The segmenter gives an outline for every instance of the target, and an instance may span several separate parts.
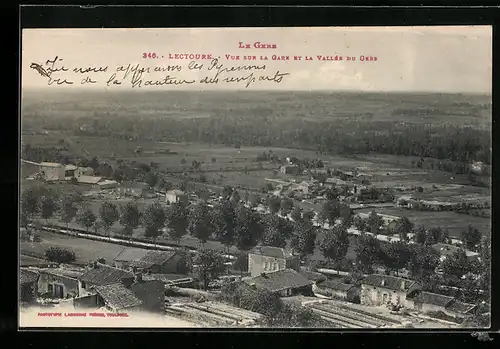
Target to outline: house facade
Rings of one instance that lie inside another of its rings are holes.
[[[141,197],[146,193],[147,189],[148,186],[146,184],[133,182],[122,182],[118,188],[118,192],[124,196]]]
[[[342,283],[337,281],[327,280],[319,283],[313,289],[315,293],[320,295],[350,302],[355,302],[359,300],[360,296],[360,288],[355,286],[356,285]]]
[[[266,246],[258,246],[251,251],[248,255],[248,269],[251,276],[254,277],[262,274],[263,273],[289,269],[300,271],[300,260],[299,256],[294,256],[291,252],[281,248]]]
[[[466,303],[459,301],[454,297],[428,292],[421,291],[416,291],[409,297],[408,306],[423,313],[442,312],[449,316],[462,319],[471,315],[477,309],[477,305]]]
[[[38,291],[42,297],[62,299],[77,297],[79,287],[78,278],[83,273],[79,272],[67,271],[53,268],[51,269],[43,269],[39,271],[40,275],[38,282]]]
[[[59,163],[46,162],[42,162],[39,166],[39,170],[41,175],[45,181],[61,181],[65,180],[65,166]]]
[[[77,167],[74,172],[74,176],[77,178],[83,176],[93,176],[94,174],[94,169],[90,167]]]
[[[182,202],[183,203],[187,203],[188,201],[188,196],[183,191],[179,190],[171,190],[166,192],[166,202],[170,204]]]
[[[407,303],[407,296],[419,288],[419,285],[414,281],[398,277],[385,275],[373,274],[364,278],[361,283],[361,289],[360,300],[361,304],[372,306],[378,306],[390,304],[399,305],[406,307],[412,307],[412,304]]]

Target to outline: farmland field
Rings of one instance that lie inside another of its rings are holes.
[[[483,233],[489,235],[491,232],[491,219],[478,217],[446,211],[437,212],[431,211],[420,211],[395,208],[378,208],[375,212],[383,214],[399,216],[405,216],[417,226],[422,225],[426,228],[440,227],[444,229],[448,229],[450,236],[460,238],[461,232],[467,230],[468,225],[478,228]],[[371,212],[371,209],[362,209],[360,210],[356,210],[356,213],[367,213]]]

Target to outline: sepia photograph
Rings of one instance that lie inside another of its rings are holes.
[[[22,29],[21,70],[19,189],[19,328],[191,328],[470,329],[490,328],[491,314],[492,26],[169,28]]]

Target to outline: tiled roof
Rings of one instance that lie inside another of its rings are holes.
[[[70,171],[78,169],[78,167],[74,165],[65,165],[65,169],[66,171]]]
[[[117,310],[128,308],[140,305],[142,304],[142,301],[137,298],[132,291],[126,288],[123,284],[119,283],[109,284],[111,285],[97,286],[93,287],[97,294],[102,297],[106,305],[111,308]]]
[[[256,246],[251,252],[251,253],[256,254],[267,256],[269,257],[280,258],[284,259],[292,257],[292,253],[282,248],[267,246]]]
[[[338,281],[330,280],[326,280],[318,285],[318,287],[347,292],[348,291],[354,287],[354,285],[350,284],[346,284]]]
[[[94,267],[85,272],[84,274],[79,277],[80,280],[89,283],[102,286],[120,282],[124,279],[134,279],[134,274],[130,272],[120,269],[109,266],[99,263],[97,263],[97,267]]]
[[[175,251],[159,251],[138,249],[130,248],[125,248],[120,254],[115,257],[115,261],[122,262],[128,262],[132,266],[142,268],[146,268],[155,265],[162,265],[175,255]]]
[[[308,279],[297,272],[293,270],[289,269],[267,273],[244,281],[250,285],[254,285],[259,288],[263,288],[268,290],[272,292],[288,289],[303,287],[312,284]]]
[[[454,300],[446,306],[446,309],[457,313],[467,314],[476,308],[476,305],[462,302]]]
[[[41,273],[49,274],[66,277],[77,279],[82,275],[83,275],[83,271],[66,270],[58,268],[45,268],[40,270]]]
[[[122,182],[120,186],[124,188],[135,189],[145,189],[148,187],[147,184],[135,182],[126,181],[128,182]]]
[[[83,175],[76,178],[79,183],[94,184],[96,184],[103,179],[101,178],[103,177],[99,177]]]
[[[308,279],[314,282],[326,281],[326,277],[323,274],[306,270],[301,270],[300,273],[302,275]]]
[[[25,269],[21,269],[20,272],[20,285],[24,285],[38,281],[39,275],[37,272],[31,271]]]
[[[408,291],[412,287],[415,282],[411,280],[406,279],[393,276],[375,274],[369,275],[363,279],[362,284],[378,287],[382,287],[387,289],[403,291]]]
[[[453,301],[454,298],[452,297],[447,296],[423,291],[425,292],[420,292],[414,297],[414,301],[417,302],[425,304],[430,304],[438,306],[444,307],[448,304]]]
[[[452,245],[440,243],[439,243],[432,245],[433,246],[431,247],[443,256],[450,256],[452,255],[461,249],[462,248]],[[465,249],[466,256],[471,257],[478,255],[478,253],[472,251],[466,250]]]

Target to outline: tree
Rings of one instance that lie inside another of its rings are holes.
[[[395,233],[399,235],[401,241],[405,242],[408,241],[408,234],[412,233],[414,228],[414,224],[406,217],[401,217],[396,221],[395,232]]]
[[[287,215],[290,213],[293,207],[293,200],[289,198],[283,198],[280,202],[280,206],[281,214],[286,216]]]
[[[149,171],[145,176],[145,181],[151,188],[155,187],[159,180],[159,178],[157,174],[155,172]]]
[[[182,236],[186,234],[189,223],[188,216],[187,208],[182,202],[178,202],[171,205],[167,211],[166,220],[167,226],[169,229],[169,234],[173,240],[179,243]]]
[[[236,256],[236,260],[233,263],[233,268],[236,270],[240,271],[241,275],[244,273],[248,272],[248,253],[241,252]]]
[[[275,227],[272,226],[268,226],[265,228],[263,240],[263,245],[277,247],[282,247],[282,248],[286,246],[286,241],[280,231]]]
[[[249,204],[252,208],[258,206],[260,202],[260,197],[254,194],[249,194],[248,200]]]
[[[176,251],[179,257],[177,265],[177,270],[179,274],[189,275],[192,271],[193,265],[193,260],[191,252],[186,248],[181,248]]]
[[[291,248],[295,251],[299,253],[302,260],[308,256],[313,254],[315,249],[317,234],[316,228],[310,224],[306,223],[299,223],[295,225],[295,229],[294,234],[291,240]]]
[[[465,251],[462,249],[458,249],[453,255],[449,256],[444,260],[442,264],[443,272],[446,276],[452,276],[460,278],[464,275],[470,271],[469,263]]]
[[[167,181],[163,178],[159,178],[157,185],[158,189],[165,191],[168,191],[172,189],[173,188],[173,184],[171,182]]]
[[[134,230],[139,226],[141,214],[137,205],[133,203],[129,202],[124,206],[121,207],[121,213],[119,222],[124,226],[124,233],[129,236],[132,236]]]
[[[327,222],[331,225],[334,225],[336,220],[340,217],[340,203],[336,200],[330,200],[323,204],[323,205],[322,209],[320,213],[320,217],[321,221],[326,222]]]
[[[51,196],[43,196],[41,199],[41,214],[42,218],[46,219],[46,220],[52,217],[54,213],[57,209],[57,204],[53,197]]]
[[[222,243],[226,248],[229,253],[229,247],[233,245],[234,241],[236,220],[236,215],[235,211],[231,202],[226,200],[214,207],[212,211],[211,220],[211,225],[214,231],[214,234],[218,241]]]
[[[364,233],[367,229],[368,225],[366,220],[359,216],[355,216],[354,220],[353,222],[356,229],[362,233]]]
[[[339,195],[339,192],[336,186],[332,186],[332,188],[327,189],[325,193],[325,196],[328,201],[337,200]]]
[[[320,249],[325,258],[327,258],[330,262],[334,262],[338,267],[338,263],[346,256],[348,250],[349,244],[349,240],[347,231],[344,226],[336,226],[333,230],[327,231],[320,246]]]
[[[415,231],[414,240],[416,243],[423,244],[425,243],[427,236],[427,232],[424,226],[420,225]]]
[[[75,261],[75,254],[74,252],[70,250],[52,246],[45,251],[45,255],[48,260],[51,261],[59,263],[70,263]]]
[[[240,250],[247,251],[256,246],[258,242],[262,239],[263,231],[263,225],[261,221],[259,216],[253,211],[243,206],[239,206],[235,211],[236,222],[235,227],[235,239],[236,245]]]
[[[479,283],[481,288],[489,293],[491,282],[491,237],[484,237],[481,243],[479,251],[480,255],[480,261],[482,273],[480,275]]]
[[[382,251],[381,258],[383,262],[387,269],[391,270],[395,270],[397,275],[399,270],[404,268],[411,259],[411,253],[408,247],[405,243],[399,242],[393,243],[386,243],[382,245]]]
[[[315,215],[314,211],[304,211],[302,217],[303,221],[306,222],[312,223],[313,218],[314,220]]]
[[[346,227],[350,227],[353,223],[353,213],[349,206],[344,204],[345,205],[341,205],[339,215],[342,221],[342,224],[346,226]]]
[[[295,206],[292,211],[291,214],[291,218],[292,218],[294,222],[298,222],[302,221],[302,214],[301,210],[299,206]]]
[[[102,224],[103,227],[106,233],[110,238],[110,230],[114,223],[118,221],[119,217],[119,214],[118,209],[116,205],[108,201],[104,202],[103,202],[99,210],[99,214]]]
[[[166,214],[164,208],[158,203],[156,202],[149,205],[145,210],[143,216],[142,216],[145,228],[145,236],[148,237],[153,238],[154,241],[156,241],[157,237],[161,235],[163,231],[162,230],[165,224],[166,218]]]
[[[223,187],[222,196],[225,199],[229,199],[233,192],[233,188],[231,186],[227,185],[226,185]]]
[[[272,196],[267,198],[267,204],[270,211],[270,213],[274,214],[278,212],[279,211],[281,207],[281,203],[279,198],[275,196]]]
[[[439,253],[430,246],[413,244],[414,245],[409,245],[410,251],[410,257],[408,267],[412,277],[421,280],[428,280],[429,276],[435,275],[435,270],[439,263],[440,259]]]
[[[373,265],[379,262],[381,258],[381,250],[380,241],[372,236],[366,235],[362,235],[358,237],[357,245],[355,250],[356,254],[356,261],[358,265],[362,271],[369,274],[373,273]]]
[[[367,224],[368,226],[368,230],[373,234],[377,235],[380,233],[381,227],[383,224],[383,220],[373,209],[368,218]]]
[[[69,224],[77,214],[77,209],[74,204],[73,198],[69,196],[65,196],[62,201],[61,208],[61,220],[64,222],[69,226]]]
[[[95,223],[97,218],[90,208],[87,207],[82,210],[84,211],[80,213],[77,218],[77,223],[80,224],[86,228],[86,229],[88,233],[89,228]]]
[[[442,237],[442,229],[439,227],[433,227],[426,231],[426,235],[425,242],[423,242],[427,245],[433,245],[441,241]]]
[[[476,250],[476,246],[480,243],[482,236],[481,232],[476,228],[475,228],[470,225],[469,225],[467,230],[463,232],[462,233],[462,238],[468,250]]]
[[[37,195],[33,189],[28,189],[24,191],[23,192],[21,198],[21,212],[24,214],[28,221],[31,221],[34,215],[38,212],[39,208],[39,199]]]
[[[233,190],[231,196],[230,194],[230,199],[233,205],[236,206],[240,203],[241,198],[239,192],[235,190]]]
[[[89,167],[91,167],[95,172],[99,167],[99,162],[97,158],[98,157],[93,157],[90,162]]]
[[[204,201],[191,209],[188,216],[189,223],[188,228],[192,236],[196,237],[202,244],[206,243],[206,242],[212,234],[213,230],[212,224],[211,213],[208,206]]]
[[[196,271],[197,276],[202,283],[205,290],[207,290],[209,285],[210,281],[215,279],[219,277],[224,272],[225,268],[224,261],[222,255],[217,251],[205,248],[201,248],[196,255],[193,263],[197,266]]]

